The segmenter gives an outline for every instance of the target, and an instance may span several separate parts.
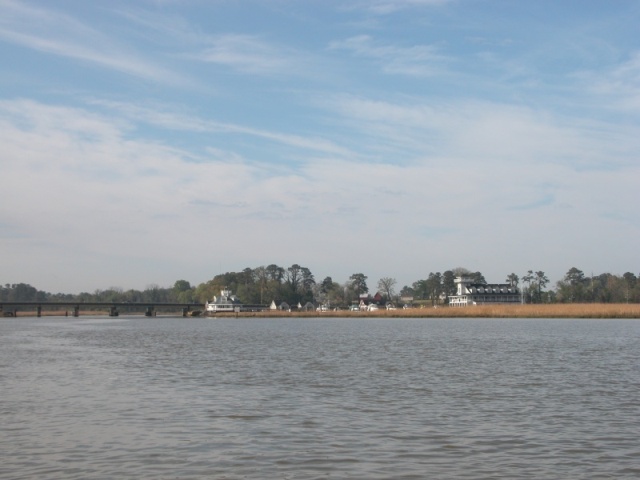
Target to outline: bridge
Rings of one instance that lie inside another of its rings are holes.
[[[72,316],[78,317],[82,308],[86,309],[103,308],[108,309],[109,316],[118,316],[121,310],[134,310],[144,309],[146,316],[151,317],[156,315],[158,309],[181,309],[183,317],[198,314],[204,312],[205,304],[199,303],[173,303],[151,302],[144,303],[124,302],[73,302],[20,301],[22,302],[0,302],[0,315],[7,317],[15,317],[19,308],[26,308],[35,309],[36,315],[41,318],[43,310],[49,309],[54,310],[66,309],[71,310]]]

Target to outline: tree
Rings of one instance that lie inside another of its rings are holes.
[[[476,272],[475,272],[470,275],[473,281],[473,283],[479,284],[486,285],[487,283],[482,273],[478,271]]]
[[[282,286],[285,273],[285,269],[274,264],[271,264],[266,267],[259,267],[253,271],[258,290],[259,303],[262,304],[266,301],[279,299],[282,300],[286,294]]]
[[[510,286],[513,287],[517,288],[519,284],[519,278],[517,274],[513,273],[512,273],[506,277],[507,284],[508,282]]]
[[[624,295],[626,303],[629,303],[630,299],[632,296],[632,292],[636,289],[636,285],[638,284],[637,278],[634,274],[630,272],[626,272],[623,276],[624,282]]]
[[[331,277],[327,276],[322,282],[321,281],[320,288],[323,293],[328,293],[334,287],[334,283]]]
[[[174,283],[171,292],[175,301],[182,303],[189,303],[193,302],[193,298],[195,293],[195,289],[191,288],[191,284],[185,280],[176,280],[176,283]]]
[[[443,273],[442,278],[442,286],[443,292],[447,297],[453,295],[457,294],[457,288],[455,282],[455,276],[454,271],[448,270]]]
[[[29,284],[21,283],[16,284],[6,284],[3,290],[2,296],[4,301],[13,301],[17,302],[24,301],[44,301],[47,297],[46,293],[38,290]]]
[[[472,272],[468,269],[461,267],[457,267],[452,270],[454,277],[466,277],[471,279],[473,283],[480,284],[485,284],[487,283],[482,273],[478,271],[476,272]]]
[[[629,288],[633,288],[635,287],[637,282],[637,278],[634,274],[630,272],[623,273],[623,277]]]
[[[294,264],[285,271],[285,284],[287,288],[287,294],[288,300],[292,303],[305,301],[309,301],[313,299],[313,293],[312,288],[315,283],[314,277],[310,270],[297,264]]]
[[[302,267],[301,272],[302,279],[301,282],[302,290],[305,292],[310,292],[312,288],[315,284],[315,280],[314,276],[311,272],[307,267]]]
[[[267,269],[263,266],[259,267],[255,268],[253,272],[254,276],[254,280],[257,286],[259,294],[259,304],[264,304],[264,294],[267,289],[269,279]]]
[[[546,287],[549,282],[549,280],[543,271],[536,272],[533,280],[536,287],[536,301],[541,303],[542,299],[542,289]]]
[[[167,302],[169,294],[168,289],[163,288],[156,284],[149,284],[143,292],[143,297],[145,302],[162,303]],[[106,301],[111,301],[110,299]]]
[[[185,291],[191,289],[191,287],[190,282],[189,282],[185,280],[177,280],[174,284],[173,290],[176,292],[180,292]]]
[[[285,273],[284,268],[278,266],[273,264],[266,266],[266,270],[269,280],[276,282],[279,284],[282,283]]]
[[[430,273],[428,278],[426,281],[426,287],[428,296],[431,300],[433,306],[436,304],[442,291],[442,276],[440,272]]]
[[[368,288],[366,282],[368,277],[361,273],[355,273],[349,277],[350,284],[353,290],[358,297],[362,294],[368,292]]]
[[[394,289],[397,282],[395,278],[387,277],[382,277],[378,282],[378,288],[385,296],[388,301],[391,301],[395,295]]]
[[[453,269],[452,270],[452,271],[455,277],[469,277],[473,274],[470,270],[463,267],[457,267]]]
[[[569,283],[571,286],[575,286],[579,285],[584,284],[585,280],[584,272],[580,270],[575,267],[573,267],[565,274],[564,281]]]
[[[171,292],[173,297],[177,302],[182,303],[190,303],[194,301],[195,288],[194,290],[188,281],[184,280],[179,280],[175,282]]]
[[[591,278],[591,299],[596,302],[605,303],[618,302],[623,301],[622,289],[619,289],[620,279],[615,276],[607,273]]]
[[[301,266],[297,264],[294,264],[286,270],[285,275],[285,281],[289,286],[291,292],[296,292],[300,284],[302,277]]]
[[[557,288],[559,300],[562,302],[577,302],[584,301],[586,297],[586,279],[583,272],[576,267],[572,267],[565,275],[563,279],[557,283]]]
[[[243,284],[247,287],[252,284],[254,283],[254,270],[248,267],[244,269],[243,270],[243,271],[238,274],[238,281]]]
[[[414,294],[417,299],[426,299],[428,296],[428,288],[427,281],[425,280],[418,280],[412,284],[412,288],[414,292]]]
[[[400,296],[403,297],[414,297],[415,295],[414,289],[411,287],[404,285],[400,292]]]
[[[219,294],[218,285],[214,284],[212,280],[205,283],[201,283],[196,287],[195,292],[195,298],[200,302],[204,303],[204,302],[212,300],[214,296]]]
[[[531,284],[534,278],[533,270],[529,270],[526,275],[525,274],[522,278],[523,284],[527,284],[526,290],[524,287],[523,290],[523,295],[527,293],[529,297],[529,301],[531,301]],[[525,302],[526,300],[526,295],[525,297]]]

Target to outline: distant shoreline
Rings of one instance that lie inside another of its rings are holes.
[[[462,307],[452,307],[444,306],[390,310],[382,309],[370,312],[348,311],[306,312],[287,312],[279,311],[238,313],[237,317],[270,317],[331,318],[636,318],[640,319],[640,304],[553,304],[499,305],[482,305]],[[236,314],[215,314],[220,317],[235,317]]]
[[[188,321],[192,318],[302,318],[458,318],[606,318],[614,319],[632,318],[640,318],[640,304],[591,304],[547,304],[505,305],[484,305],[461,307],[452,307],[444,306],[390,310],[382,309],[370,312],[348,311],[343,310],[320,312],[316,311],[304,312],[273,310],[257,312],[221,313],[209,316],[197,316],[184,318]],[[80,317],[108,316],[108,311],[80,311]],[[71,317],[70,312],[66,316],[64,311],[43,311],[42,316],[53,317]],[[25,318],[36,317],[36,311],[17,311],[17,318]],[[158,316],[181,316],[181,312],[160,312]],[[137,316],[144,317],[144,314],[128,313],[123,313],[123,316]]]

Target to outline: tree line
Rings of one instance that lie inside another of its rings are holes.
[[[392,302],[410,302],[429,305],[446,304],[449,296],[456,294],[457,287],[454,281],[457,276],[464,276],[479,284],[487,283],[481,272],[476,272],[460,267],[442,272],[430,272],[428,276],[398,290],[395,278],[385,277],[378,279],[376,292],[370,292],[366,274],[355,273],[342,283],[336,282],[329,276],[318,282],[309,268],[296,264],[286,268],[273,264],[254,268],[246,268],[239,272],[228,272],[216,275],[210,280],[193,287],[187,280],[177,280],[173,286],[165,288],[153,284],[142,290],[124,290],[116,287],[77,294],[47,293],[25,283],[0,285],[0,301],[9,302],[32,301],[145,303],[203,303],[220,294],[221,289],[230,289],[246,304],[264,305],[274,301],[278,305],[283,302],[293,305],[311,303],[343,308],[358,301],[361,295],[376,293],[381,303]],[[608,273],[589,276],[574,266],[556,283],[555,288],[547,289],[550,281],[543,271],[530,270],[521,276],[513,273],[506,276],[505,282],[521,291],[524,303],[640,303],[640,281],[634,273],[626,272],[621,276]]]

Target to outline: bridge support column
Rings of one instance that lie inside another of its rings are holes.
[[[145,312],[145,316],[150,317],[154,317],[156,316],[156,312],[154,307],[152,306],[148,306]]]
[[[36,315],[37,317],[41,317],[42,315],[42,308],[39,304],[36,308]]]
[[[73,307],[73,316],[75,317],[79,317],[79,312],[80,308],[79,305],[77,305]]]
[[[119,316],[119,311],[118,313],[117,307],[113,306],[111,307],[110,308],[109,315],[110,317],[114,317]]]
[[[188,313],[190,310],[190,308],[188,307],[183,307],[182,310],[182,316],[184,317],[188,317]]]

